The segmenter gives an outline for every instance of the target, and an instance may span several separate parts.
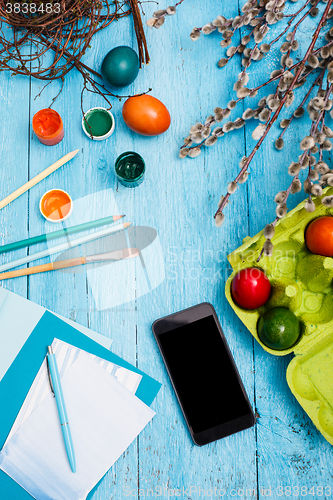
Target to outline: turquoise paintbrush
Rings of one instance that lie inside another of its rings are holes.
[[[40,243],[45,242],[65,236],[88,230],[102,226],[116,221],[124,217],[124,215],[119,215],[115,216],[110,216],[93,221],[88,222],[84,223],[74,226],[49,233],[30,238],[5,245],[0,247],[0,254],[29,246]]]

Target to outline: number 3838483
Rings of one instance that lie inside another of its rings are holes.
[[[61,9],[60,3],[42,3],[38,4],[34,3],[26,3],[17,2],[13,3],[6,3],[6,12],[9,14],[20,14],[18,13],[25,14],[52,14],[52,13],[56,14],[60,13]]]

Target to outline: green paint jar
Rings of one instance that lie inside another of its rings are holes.
[[[82,127],[85,134],[91,139],[99,141],[107,138],[111,136],[115,128],[115,121],[113,116],[111,112],[105,108],[99,107],[95,107],[86,112],[82,120]]]
[[[129,151],[121,154],[117,159],[115,165],[115,172],[116,176],[121,184],[127,187],[134,188],[141,184],[144,178],[145,168],[145,163],[142,157],[138,153]]]

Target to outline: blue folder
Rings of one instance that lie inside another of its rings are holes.
[[[45,312],[0,383],[0,450],[3,447],[9,433],[34,380],[47,352],[47,347],[57,338],[77,347],[142,375],[141,381],[136,392],[136,396],[149,406],[159,391],[161,384],[141,371],[60,319],[48,312]],[[0,469],[0,500],[31,500],[31,496],[6,474]],[[86,499],[90,499],[98,485],[95,486]]]

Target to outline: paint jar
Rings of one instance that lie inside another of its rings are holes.
[[[121,154],[117,159],[115,165],[115,170],[116,176],[121,184],[127,187],[134,188],[141,184],[144,178],[145,168],[145,163],[142,157],[138,153],[129,151]]]
[[[63,139],[64,135],[64,129],[62,120],[60,115],[54,110],[47,108],[49,109],[43,109],[37,112],[33,117],[32,124],[34,132],[41,143],[46,145],[51,146],[58,144]]]
[[[85,134],[91,139],[99,141],[106,139],[111,136],[114,131],[115,127],[115,121],[113,116],[111,112],[105,108],[99,107],[95,107],[86,112],[82,120],[82,127]]]
[[[39,205],[40,211],[44,218],[50,222],[56,223],[65,221],[71,215],[73,207],[73,203],[71,198],[69,194],[63,190],[59,189],[52,189],[44,194],[41,199]]]

